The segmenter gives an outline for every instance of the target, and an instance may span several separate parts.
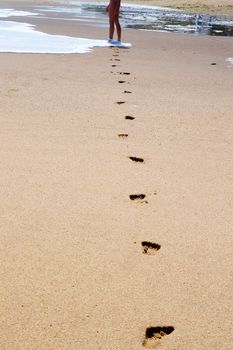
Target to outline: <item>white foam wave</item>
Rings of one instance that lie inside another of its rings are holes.
[[[233,57],[230,57],[226,59],[226,62],[228,62],[233,65]]]
[[[48,12],[54,13],[52,12],[59,13],[75,14],[73,15],[78,14],[80,15],[82,12],[82,10],[80,4],[79,5],[75,7],[71,7],[55,6],[43,6],[38,7],[39,11],[46,12],[50,13]]]
[[[31,12],[24,11],[20,11],[12,9],[0,9],[0,18],[18,17],[20,17],[25,16],[23,17],[30,16],[36,16],[40,14]]]
[[[41,32],[34,30],[35,26],[30,24],[24,23],[20,23],[8,21],[0,21],[0,52],[17,53],[52,53],[57,54],[80,53],[85,53],[90,52],[93,47],[109,47],[110,45],[104,40],[100,40],[88,39],[73,37],[57,35],[53,35]]]

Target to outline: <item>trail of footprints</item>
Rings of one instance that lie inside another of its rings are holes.
[[[166,326],[151,326],[146,328],[143,341],[142,342],[143,347],[150,349],[156,348],[162,342],[163,338],[171,334],[175,329],[173,326],[169,326],[165,325]],[[150,256],[156,255],[161,248],[160,244],[149,241],[142,241],[141,244],[142,250],[142,254]],[[136,193],[134,194],[130,194],[129,197],[130,200],[140,203],[144,203],[148,204],[147,194],[141,193]],[[136,156],[127,156],[132,162],[141,164],[145,163],[144,158]],[[113,52],[114,52],[112,56],[115,57],[110,61],[115,61],[120,62],[119,53],[119,48],[112,48]],[[119,72],[111,71],[112,74],[116,75],[116,74],[124,76],[130,76],[131,74],[130,72],[126,72],[122,71]],[[132,121],[136,119],[133,115],[125,115],[125,120]],[[129,134],[127,133],[119,133],[118,137],[123,139],[128,138]],[[131,84],[127,81],[122,79],[117,81],[120,84]],[[126,103],[126,101],[117,101],[116,104],[120,106]],[[128,94],[134,93],[129,90],[124,90],[123,93]],[[114,68],[118,67],[117,64],[110,65]],[[158,194],[155,191],[153,194],[154,195]]]

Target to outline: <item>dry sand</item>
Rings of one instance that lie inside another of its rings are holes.
[[[92,54],[64,55],[36,55],[0,54],[1,93],[0,98],[1,229],[0,350],[142,350],[150,346],[168,350],[233,350],[233,291],[232,269],[233,244],[232,228],[233,135],[232,113],[233,69],[224,60],[232,54],[232,39],[144,32],[124,30],[124,40],[134,44],[131,50],[97,49]],[[41,21],[39,28],[49,32],[91,37],[105,38],[107,30],[84,27],[66,22],[61,26]],[[161,339],[144,341],[146,327],[171,326],[176,330]],[[141,242],[148,241],[162,245],[160,250],[144,254]],[[129,195],[139,193],[146,194],[145,200],[131,201]],[[143,157],[144,163],[134,163],[128,156]],[[134,116],[135,120],[125,120],[126,115]],[[127,133],[129,137],[119,137],[118,133]]]
[[[200,0],[202,1],[194,0],[188,0],[190,1],[184,0],[127,0],[126,2],[151,5],[156,6],[170,7],[172,8],[189,11],[189,12],[200,13],[216,14],[220,15],[233,16],[233,5],[232,0],[225,0],[221,1],[213,0]]]

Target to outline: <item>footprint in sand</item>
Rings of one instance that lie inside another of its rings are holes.
[[[130,75],[132,73],[126,72],[119,72],[120,75]]]
[[[148,327],[146,330],[144,339],[142,345],[147,348],[149,349],[153,349],[157,347],[160,344],[164,337],[170,334],[174,331],[174,327],[170,326],[166,326],[160,327],[161,326],[157,327]]]
[[[118,137],[122,137],[123,138],[128,137],[128,134],[122,133],[118,134]]]
[[[133,194],[129,195],[129,197],[132,201],[141,202],[139,203],[144,203],[148,204],[148,201],[146,200],[145,199],[147,195],[150,196],[153,195],[157,195],[157,192],[155,191],[152,193],[148,193],[146,194],[148,195],[140,193],[138,194]]]
[[[155,255],[157,251],[161,248],[161,245],[147,241],[142,241],[141,243],[143,250],[143,254],[151,255]]]
[[[112,67],[117,67],[117,65],[112,65]]]
[[[144,161],[144,159],[142,158],[131,156],[128,158],[135,162],[139,162],[143,163]]]
[[[121,80],[119,80],[118,83],[123,84],[121,83],[125,83],[125,81]]]
[[[129,120],[134,120],[135,118],[135,117],[128,115],[124,117],[126,118],[124,119]]]
[[[131,91],[125,90],[124,93],[131,94],[133,92]]]
[[[130,200],[135,201],[140,201],[144,199],[145,199],[146,195],[144,194],[132,194],[130,195],[129,196]],[[146,201],[145,201],[146,203],[148,202]]]
[[[116,102],[118,105],[124,104],[126,102],[124,101],[120,101]]]

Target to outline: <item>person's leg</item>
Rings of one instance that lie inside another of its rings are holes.
[[[109,13],[109,39],[113,39],[114,31],[114,8],[113,6],[109,6],[109,11],[108,9]]]
[[[120,5],[118,5],[115,11],[114,20],[115,26],[116,26],[118,41],[121,41],[121,26],[119,20],[119,15]]]
[[[115,20],[116,29],[117,31],[117,35],[118,39],[116,40],[121,41],[121,27],[118,16]]]

